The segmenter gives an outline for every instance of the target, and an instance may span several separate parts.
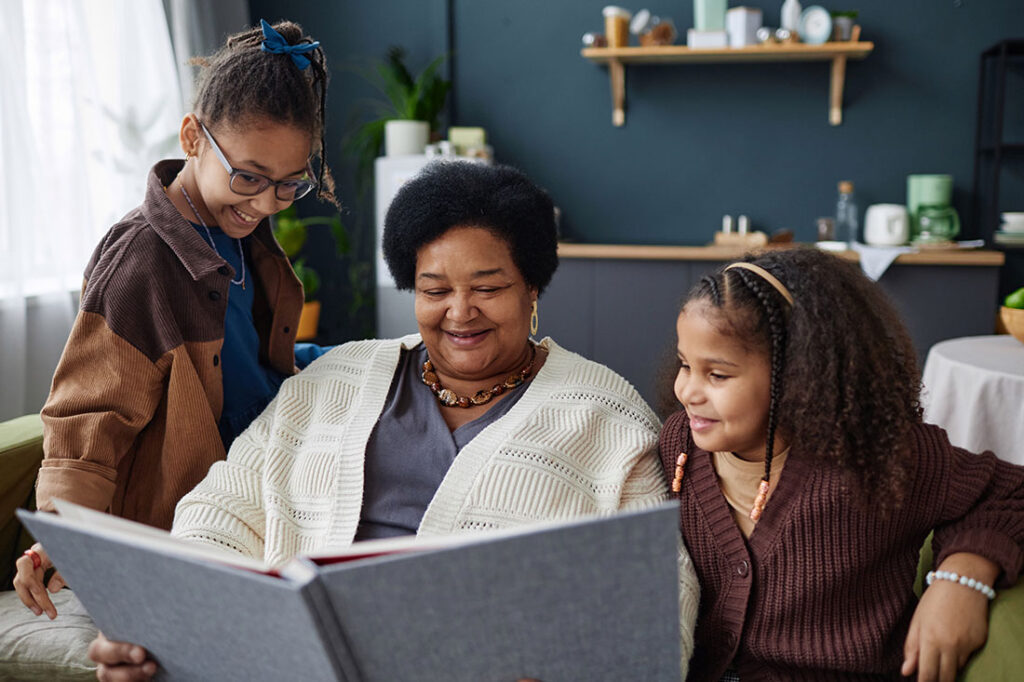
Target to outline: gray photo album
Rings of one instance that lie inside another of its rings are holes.
[[[513,682],[523,677],[552,682],[579,680],[679,680],[681,675],[678,600],[678,507],[671,502],[649,510],[441,538],[373,540],[296,559],[277,567],[171,537],[166,532],[60,501],[57,514],[19,510],[18,516],[43,547],[102,631],[109,639],[134,642],[147,648],[160,667],[159,680],[340,680],[351,682],[422,680]]]

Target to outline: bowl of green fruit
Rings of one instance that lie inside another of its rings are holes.
[[[1007,296],[1004,301],[1000,311],[1000,317],[1003,325],[1010,334],[1023,343],[1024,343],[1024,287],[1021,287]]]

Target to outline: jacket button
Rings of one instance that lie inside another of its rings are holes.
[[[285,326],[283,329],[283,333],[288,334],[290,330],[290,328],[289,326]]]
[[[222,275],[228,275],[228,268],[225,266],[222,266],[218,267],[217,272]]]
[[[210,291],[208,294],[210,300],[214,301],[218,301],[221,297],[221,294],[217,291]]]
[[[741,577],[747,577],[749,570],[749,564],[745,559],[736,564],[735,570],[736,574]]]
[[[215,367],[219,365],[219,356],[215,355],[213,357],[213,364]]]

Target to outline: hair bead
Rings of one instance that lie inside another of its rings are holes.
[[[671,486],[672,492],[677,493],[681,491],[681,485],[684,473],[684,469],[688,456],[686,452],[680,452],[677,458],[673,480]]]
[[[758,487],[758,492],[755,498],[749,517],[754,523],[758,522],[762,515],[765,507],[770,485],[768,479],[762,479]]]

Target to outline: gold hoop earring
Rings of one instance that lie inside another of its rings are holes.
[[[531,336],[535,336],[537,334],[539,321],[538,314],[538,305],[536,300],[533,301],[531,316],[530,321]]]
[[[185,164],[187,164],[191,157],[191,153],[190,152],[186,152],[185,160]]]

